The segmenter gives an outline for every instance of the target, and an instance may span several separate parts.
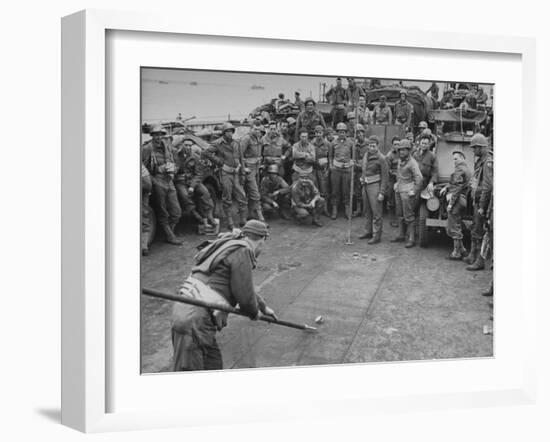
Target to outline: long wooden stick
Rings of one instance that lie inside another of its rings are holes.
[[[220,311],[250,318],[249,315],[234,307],[224,305],[211,303],[197,299],[185,296],[171,294],[155,290],[145,288],[141,290],[143,294],[148,296],[197,306]],[[278,319],[276,320],[269,316],[262,315],[257,319],[267,322],[287,327],[311,331],[316,331],[317,329],[308,325],[295,323]]]

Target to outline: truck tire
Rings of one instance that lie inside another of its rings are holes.
[[[428,215],[428,210],[425,202],[421,202],[419,211],[418,224],[418,240],[420,247],[427,247],[428,243],[429,229],[426,222]]]

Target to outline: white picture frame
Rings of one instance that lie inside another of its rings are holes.
[[[370,28],[357,28],[334,25],[327,29],[252,22],[242,23],[236,28],[229,22],[217,21],[205,16],[182,21],[172,16],[96,10],[87,10],[62,18],[62,362],[62,423],[83,432],[93,432],[208,424],[214,416],[206,414],[207,407],[197,406],[194,413],[178,410],[168,413],[155,407],[138,411],[109,411],[109,392],[113,387],[108,374],[112,356],[108,338],[111,315],[108,294],[112,288],[109,277],[110,257],[108,243],[113,240],[110,228],[110,206],[106,119],[110,117],[107,107],[108,81],[106,77],[107,51],[106,36],[108,32],[150,32],[165,35],[199,35],[237,38],[247,41],[268,39],[274,42],[305,42],[386,48],[396,48],[512,55],[521,58],[521,119],[518,123],[524,174],[532,167],[529,154],[534,148],[534,106],[530,106],[535,97],[535,44],[533,39],[501,36],[489,38],[485,36],[414,31],[393,32]],[[526,264],[534,253],[534,232],[524,228],[519,231],[518,250],[523,259],[517,304],[522,314],[517,319],[524,351],[518,356],[518,366],[508,381],[482,388],[478,385],[461,391],[437,387],[425,394],[390,391],[372,396],[360,390],[353,395],[329,396],[324,399],[313,396],[306,400],[311,407],[299,407],[300,397],[292,397],[296,405],[283,409],[275,398],[271,407],[253,396],[240,398],[236,409],[254,411],[246,415],[249,421],[336,415],[358,415],[383,410],[389,412],[408,410],[533,403],[536,389],[534,340],[536,308],[535,269]],[[398,364],[381,364],[373,369],[360,366],[346,369],[346,375],[357,376],[362,370],[395,371]],[[535,207],[536,191],[522,187],[517,190],[524,207]],[[300,377],[304,369],[278,370],[285,378]],[[338,376],[343,367],[327,367],[322,375]],[[231,374],[231,381],[249,375],[245,370]],[[229,374],[220,372],[215,379],[222,382]],[[274,376],[274,372],[265,370],[259,376]],[[175,382],[175,378],[164,375],[165,383]],[[525,220],[532,213],[527,209],[521,213]],[[416,371],[427,369],[428,365],[417,364]],[[499,195],[495,204],[498,220]],[[442,364],[434,370],[447,370]]]

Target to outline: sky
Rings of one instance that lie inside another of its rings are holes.
[[[294,102],[294,92],[299,91],[302,99],[312,96],[315,100],[319,99],[319,85],[324,82],[328,88],[335,83],[335,77],[326,77],[233,72],[146,68],[142,68],[142,122],[153,123],[175,120],[179,112],[185,118],[195,117],[195,121],[209,120],[241,119],[247,116],[254,108],[266,103],[281,92]],[[403,81],[405,86],[418,86],[425,91],[430,87],[431,81]],[[442,95],[444,83],[438,83]],[[251,86],[262,86],[264,89],[252,89]],[[347,87],[347,81],[343,79],[343,86]],[[387,83],[396,83],[398,80],[392,80]]]

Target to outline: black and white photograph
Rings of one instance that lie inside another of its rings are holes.
[[[142,67],[141,72],[141,328],[141,374],[207,370],[245,369],[468,358],[494,357],[493,253],[494,85],[449,79],[357,78],[339,74],[325,76]]]

